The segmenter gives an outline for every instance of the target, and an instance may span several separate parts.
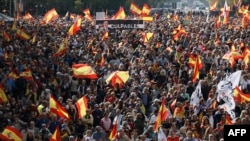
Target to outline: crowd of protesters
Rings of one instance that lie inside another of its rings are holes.
[[[152,130],[162,99],[166,99],[166,106],[169,110],[168,117],[162,124],[162,128],[169,141],[202,141],[223,141],[223,126],[225,122],[225,110],[218,108],[204,106],[208,100],[216,97],[216,85],[228,74],[242,69],[244,78],[239,84],[245,93],[250,93],[250,65],[244,64],[243,60],[238,60],[232,68],[229,61],[222,59],[223,55],[229,51],[232,43],[241,54],[243,49],[250,47],[250,27],[241,28],[241,16],[231,16],[228,24],[221,24],[220,28],[214,29],[215,22],[218,16],[210,16],[208,20],[206,15],[195,14],[181,15],[178,20],[174,20],[164,14],[156,18],[153,22],[145,23],[145,29],[117,30],[107,40],[102,40],[104,29],[95,29],[94,22],[83,19],[80,31],[75,35],[69,37],[68,50],[61,58],[52,56],[58,49],[62,41],[67,35],[72,22],[61,18],[52,23],[45,25],[39,25],[39,18],[33,21],[17,20],[17,27],[22,29],[30,35],[37,33],[37,38],[35,44],[30,40],[26,41],[16,38],[15,33],[11,28],[13,24],[7,22],[0,26],[1,31],[8,31],[11,36],[11,41],[7,42],[0,38],[0,56],[1,62],[0,73],[1,83],[9,101],[0,105],[0,123],[1,131],[8,125],[13,126],[21,132],[23,141],[48,141],[58,125],[60,128],[62,141],[107,141],[114,124],[113,121],[116,116],[118,120],[118,130],[117,141],[144,141],[157,140],[157,134]],[[203,67],[200,72],[201,88],[203,97],[201,107],[204,112],[202,119],[195,113],[190,105],[190,98],[199,80],[192,82],[192,70],[188,64],[189,54],[196,54],[201,56]],[[99,77],[95,80],[72,78],[72,64],[85,63],[94,68]],[[106,78],[116,70],[129,71],[129,79],[122,88],[118,86],[112,87],[106,83]],[[250,103],[237,103],[235,110],[236,116],[234,124],[250,124]],[[49,99],[51,93],[67,110],[72,120],[63,119],[49,112]],[[87,96],[89,105],[86,116],[79,119],[75,103],[81,96]],[[30,68],[34,79],[30,81],[20,77],[11,82],[7,75],[13,70],[20,73],[26,68]],[[173,40],[173,31],[181,24],[188,34],[177,40]],[[148,42],[144,44],[142,32],[154,32],[153,36]],[[103,54],[106,63],[101,67],[100,62]],[[188,15],[190,22],[185,22]],[[176,103],[172,105],[176,98]],[[38,108],[42,105],[42,109]]]

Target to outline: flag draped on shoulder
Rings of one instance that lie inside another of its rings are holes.
[[[73,72],[73,76],[77,78],[84,78],[93,79],[97,79],[98,77],[98,76],[95,72],[93,68],[87,64],[75,64],[72,66]]]
[[[0,135],[0,139],[4,140],[5,141],[13,140],[16,141],[22,141],[22,136],[20,132],[15,128],[11,126],[7,126]]]
[[[63,106],[58,102],[51,96],[50,97],[50,103],[49,101],[50,107],[50,112],[55,114],[59,116],[68,120],[70,120],[70,116],[69,115]]]
[[[78,111],[78,118],[80,119],[84,116],[86,115],[86,111],[88,108],[88,101],[86,96],[84,96],[78,100],[75,104]]]

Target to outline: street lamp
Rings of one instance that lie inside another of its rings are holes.
[[[38,9],[43,7],[43,5],[41,4],[37,4],[36,6],[35,4],[36,10],[36,16],[38,16],[38,11],[39,13]]]

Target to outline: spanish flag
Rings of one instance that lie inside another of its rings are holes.
[[[219,28],[221,23],[221,18],[219,14],[217,21],[216,19],[216,21],[214,25],[214,28],[217,29]]]
[[[142,33],[143,42],[146,43],[153,37],[153,33],[149,32],[150,33],[144,33],[146,32]]]
[[[75,64],[72,66],[73,72],[73,76],[77,78],[84,78],[93,79],[97,79],[98,77],[98,76],[95,72],[93,68],[87,64]]]
[[[61,141],[61,139],[60,130],[58,126],[57,125],[56,129],[53,134],[51,138],[50,137],[50,141]]]
[[[211,4],[210,9],[210,11],[215,11],[218,3],[218,0],[213,0],[215,1]]]
[[[118,129],[118,121],[116,117],[115,120],[116,118],[115,124],[114,124],[111,132],[109,138],[111,141],[115,140]]]
[[[11,28],[12,31],[16,31],[17,29],[16,21],[14,21]]]
[[[84,116],[86,115],[86,111],[88,108],[88,101],[86,96],[84,96],[78,100],[75,104],[78,111],[78,118],[80,119]]]
[[[120,7],[118,11],[112,18],[113,19],[117,19],[115,20],[120,19],[125,19],[126,17],[126,15],[123,7]]]
[[[194,68],[196,64],[196,60],[199,59],[200,59],[198,55],[191,54],[189,55],[189,59],[188,63],[190,68]],[[200,70],[203,66],[201,62],[200,63],[199,61],[198,67]]]
[[[9,34],[4,30],[3,32],[3,36],[4,40],[8,42],[11,41],[11,38]]]
[[[226,122],[224,123],[227,125],[232,125],[233,123],[229,115],[227,115],[229,114],[225,115]]]
[[[22,72],[20,73],[20,77],[22,77],[27,80],[32,81],[33,81],[33,78],[31,70],[27,68],[28,69],[26,69]]]
[[[85,15],[91,15],[90,10],[91,9],[87,8],[82,11]]]
[[[57,52],[56,53],[55,52],[53,56],[55,57],[59,57],[63,55],[67,52],[68,48],[68,38],[65,38],[63,42],[61,44]]]
[[[19,78],[19,76],[17,72],[17,70],[10,70],[12,71],[8,74],[8,78],[11,79],[15,80],[15,79]]]
[[[29,21],[33,21],[34,19],[30,13],[26,13],[23,17],[23,19]]]
[[[154,132],[158,132],[158,130],[162,122],[162,121],[166,120],[166,119],[168,115],[168,111],[166,107],[165,106],[165,99],[162,99],[161,105],[159,110],[158,113],[156,120],[153,127],[154,131]]]
[[[4,103],[8,101],[8,100],[4,91],[3,88],[2,84],[0,84],[0,103]]]
[[[239,86],[235,87],[233,94],[233,95],[235,99],[236,100],[240,103],[244,101],[249,102],[250,102],[250,94],[245,94],[241,91],[239,87],[237,87]]]
[[[199,71],[201,66],[202,68],[202,63],[200,58],[198,55],[196,61],[193,71],[192,81],[195,82],[196,82],[197,79],[199,79],[199,74],[200,76]]]
[[[150,13],[151,9],[148,4],[145,3],[143,6],[141,14],[143,16],[148,16]]]
[[[15,128],[10,126],[7,126],[3,131],[1,135],[0,133],[0,139],[5,140],[3,141],[8,141],[12,140],[17,141],[22,141],[22,136],[20,132]]]
[[[45,24],[47,24],[53,20],[57,19],[59,15],[58,14],[56,10],[55,9],[54,7],[53,9],[49,10],[45,15],[43,18],[42,22]]]
[[[79,31],[80,30],[82,18],[80,16],[75,23],[70,27],[69,32],[68,30],[69,35],[73,35],[77,33],[77,31]]]
[[[29,40],[30,38],[30,36],[22,30],[21,29],[17,29],[16,35],[19,39],[24,40]]]
[[[151,16],[147,16],[142,18],[144,20],[142,21],[151,22],[153,21],[153,17]]]
[[[108,32],[105,32],[102,38],[102,41],[106,39],[108,39],[109,35]]]
[[[70,120],[70,117],[64,107],[52,97],[52,94],[50,97],[50,112],[55,114],[63,118]]]
[[[132,2],[130,6],[130,12],[138,16],[141,15],[142,10],[141,10],[135,2]]]

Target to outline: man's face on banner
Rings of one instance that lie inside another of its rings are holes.
[[[106,28],[108,28],[108,21],[104,21],[103,26]]]

